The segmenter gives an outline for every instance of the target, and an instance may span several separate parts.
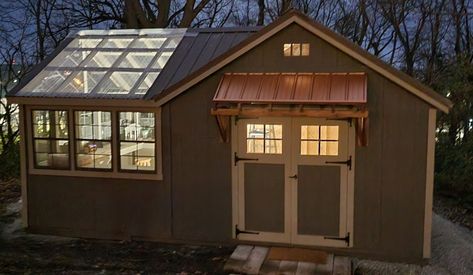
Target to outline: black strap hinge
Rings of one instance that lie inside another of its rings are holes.
[[[238,238],[238,235],[241,234],[252,234],[257,235],[260,233],[258,232],[249,231],[241,230],[238,228],[238,225],[235,225],[235,237]]]
[[[345,241],[348,247],[350,243],[350,233],[349,231],[345,237],[324,237],[324,239],[334,240],[338,240]]]

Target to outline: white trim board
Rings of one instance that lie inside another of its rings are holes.
[[[240,56],[249,51],[291,24],[295,23],[316,35],[336,48],[352,57],[395,83],[443,112],[448,113],[449,111],[449,107],[426,94],[416,87],[393,74],[392,72],[373,62],[367,58],[324,32],[318,28],[309,23],[297,14],[294,14],[285,20],[277,24],[269,31],[261,35],[254,40],[251,41],[243,47],[220,61],[216,64],[190,80],[183,85],[179,86],[163,97],[156,100],[160,106],[166,103],[172,99],[198,83],[236,59]]]
[[[429,111],[429,117],[427,139],[427,153],[426,176],[425,203],[424,226],[423,253],[423,258],[431,258],[431,246],[432,224],[433,191],[434,179],[434,172],[435,150],[435,142],[436,120],[436,114],[437,110],[432,107]]]

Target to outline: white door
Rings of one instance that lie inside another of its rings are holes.
[[[293,118],[292,123],[292,157],[291,162],[292,172],[296,175],[292,180],[291,188],[292,216],[292,242],[296,244],[341,247],[349,247],[348,212],[348,202],[347,198],[348,188],[348,176],[353,170],[353,158],[350,154],[349,147],[350,130],[349,123],[345,120],[334,120],[307,118]]]
[[[353,242],[347,237],[352,230],[353,187],[348,184],[349,180],[353,175],[354,153],[349,144],[355,129],[346,121],[308,118],[256,118],[254,119],[239,119],[233,129],[233,168],[234,177],[233,200],[234,232],[237,239],[255,241],[341,247],[346,247]]]
[[[241,240],[249,240],[271,242],[290,242],[290,182],[288,177],[291,168],[287,161],[290,157],[290,118],[262,118],[258,119],[238,119],[237,134],[238,138],[237,149],[234,153],[234,165],[237,170],[238,191],[238,220],[235,229],[236,237]]]

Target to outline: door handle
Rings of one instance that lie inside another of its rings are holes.
[[[298,179],[298,177],[296,173],[295,175],[291,176],[289,176],[289,178],[294,179]]]

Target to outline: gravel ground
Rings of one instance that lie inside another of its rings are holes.
[[[354,266],[355,274],[381,274],[385,275],[396,274],[404,274],[439,275],[448,274],[469,275],[473,274],[473,232],[466,228],[455,224],[444,218],[434,213],[433,217],[432,240],[432,257],[427,265],[423,266],[408,264],[386,263],[384,262],[364,260],[354,261]]]

